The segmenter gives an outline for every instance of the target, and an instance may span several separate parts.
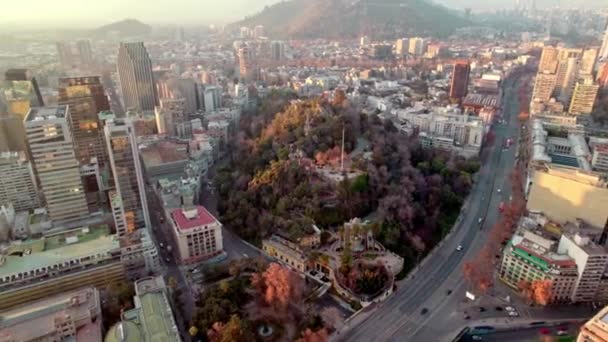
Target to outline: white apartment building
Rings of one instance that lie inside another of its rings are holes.
[[[574,234],[564,234],[562,235],[557,248],[557,253],[562,254],[568,254],[576,263],[578,270],[578,278],[576,282],[572,297],[572,302],[590,302],[596,300],[596,295],[608,263],[608,253],[605,248],[596,244],[587,236],[576,233]]]
[[[172,231],[178,250],[179,256],[181,263],[186,264],[208,259],[221,254],[223,249],[223,244],[221,228],[221,223],[202,206],[193,206],[195,207],[175,209],[170,212],[170,222],[172,227]]]
[[[398,128],[409,134],[418,132],[420,140],[423,146],[435,147],[455,152],[466,157],[470,157],[478,155],[481,149],[484,136],[486,132],[486,126],[481,118],[466,114],[462,114],[458,111],[444,108],[438,108],[429,113],[398,111],[397,116],[401,124]]]
[[[76,158],[74,150],[73,139],[67,119],[69,111],[69,106],[59,106],[55,107],[49,107],[31,108],[24,121],[25,123],[27,139],[30,149],[35,172],[44,197],[50,218],[54,221],[68,221],[86,217],[89,213],[81,178],[79,164]]]

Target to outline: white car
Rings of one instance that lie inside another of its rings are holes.
[[[478,223],[482,223],[483,219],[484,218],[479,218],[478,221]]]
[[[505,310],[511,312],[511,311],[515,311],[515,308],[511,307],[512,306],[507,306],[506,308],[505,306]]]
[[[501,193],[502,190],[499,188],[497,190],[498,193]]]
[[[462,251],[463,247],[464,246],[460,245],[455,249],[458,251]]]
[[[558,332],[557,330],[557,336],[563,336],[568,335],[568,331],[563,330],[559,330]]]
[[[518,313],[514,311],[510,311],[509,313],[508,311],[508,315],[514,317],[518,317],[519,315]]]

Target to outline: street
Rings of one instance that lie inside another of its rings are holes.
[[[159,199],[152,189],[146,187],[147,199],[152,225],[152,237],[156,244],[159,252],[159,256],[162,262],[165,266],[165,275],[166,279],[173,278],[177,281],[177,286],[182,292],[181,298],[183,305],[182,309],[183,317],[179,319],[180,313],[177,313],[179,321],[187,323],[191,321],[196,311],[196,294],[192,290],[187,278],[188,269],[195,265],[185,266],[180,266],[176,257],[176,246],[171,234],[171,227],[167,221],[161,222],[163,209]],[[245,242],[234,233],[222,226],[223,246],[229,260],[235,260],[248,257],[252,258],[260,256],[261,252],[253,246]],[[211,190],[207,184],[201,185],[201,192],[199,196],[199,203],[204,206],[217,218],[217,192]],[[217,168],[221,166],[222,162],[219,162],[209,169],[208,179],[213,179]],[[168,246],[172,246],[172,251],[168,252]],[[182,327],[182,332],[186,332],[187,328]]]
[[[503,118],[507,121],[508,125],[497,125],[495,129],[496,136],[494,145],[488,147],[487,161],[483,165],[477,176],[476,183],[463,210],[460,221],[456,225],[452,234],[439,248],[429,255],[413,276],[399,283],[397,292],[375,310],[354,319],[345,326],[350,329],[337,338],[346,341],[437,341],[461,328],[465,321],[462,312],[458,312],[459,303],[463,302],[466,286],[462,273],[462,262],[468,259],[474,258],[483,246],[488,231],[499,218],[498,205],[509,198],[511,187],[509,177],[515,161],[516,145],[504,151],[502,143],[505,139],[518,136],[519,124],[517,117],[519,108],[517,93],[517,84],[512,80],[508,80],[505,91]],[[479,218],[483,218],[485,228],[481,231],[478,225]],[[463,247],[462,251],[456,251],[458,245]],[[423,316],[422,309],[429,310]],[[452,294],[448,295],[448,290],[452,290]]]

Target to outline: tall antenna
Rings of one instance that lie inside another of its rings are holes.
[[[342,138],[341,156],[341,171],[344,171],[344,154],[345,136],[345,127],[343,123]]]

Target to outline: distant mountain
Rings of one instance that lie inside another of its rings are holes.
[[[151,27],[135,19],[127,19],[106,25],[105,25],[94,30],[94,33],[100,35],[106,35],[112,32],[116,32],[119,36],[124,37],[144,36],[151,33]]]
[[[366,34],[376,38],[391,38],[399,36],[426,35],[440,36],[448,34],[457,28],[471,24],[455,12],[442,6],[427,0],[288,0],[267,7],[257,14],[233,25],[238,26],[248,26],[263,25],[272,37],[315,38],[354,37]]]

